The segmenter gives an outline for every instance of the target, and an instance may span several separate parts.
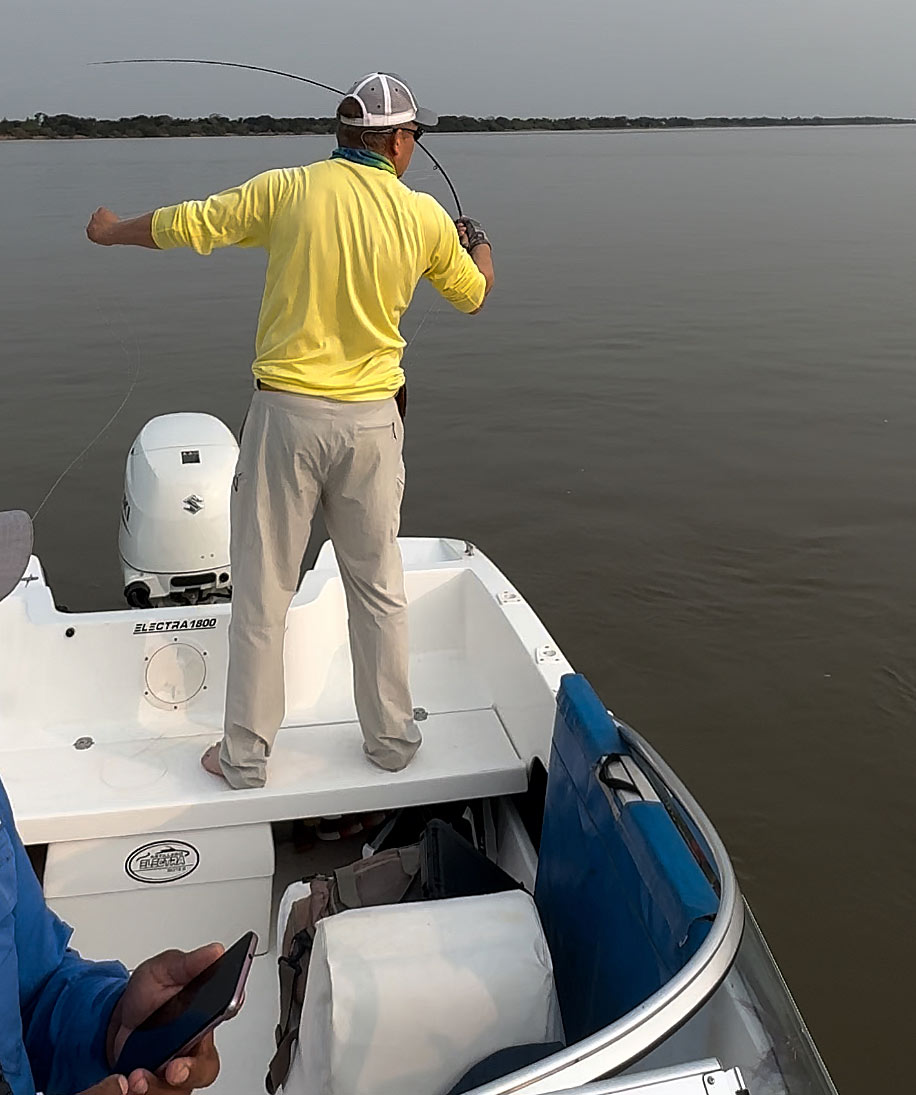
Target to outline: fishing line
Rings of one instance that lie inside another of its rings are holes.
[[[410,339],[406,342],[405,355],[407,350],[412,350],[417,342],[420,333],[427,320],[434,310],[438,313],[439,309],[439,301],[434,299],[425,313]]]
[[[139,344],[135,344],[136,363],[131,382],[120,404],[108,420],[91,440],[60,474],[46,494],[32,516],[33,523],[56,489],[69,473],[90,451],[114,423],[121,413],[129,400],[137,384],[140,375],[142,359]],[[128,363],[131,359],[131,354],[124,340],[114,329],[107,316],[102,312],[101,305],[96,300],[96,307],[101,318],[118,341],[123,349]]]
[[[192,64],[234,68],[262,72],[306,83],[344,97],[346,92],[323,82],[297,74],[271,68],[243,63],[215,60],[179,58],[143,58],[141,59],[124,59],[89,62],[94,66],[122,64]],[[432,162],[449,187],[457,209],[459,218],[464,216],[462,206],[456,190],[447,172],[432,152],[417,138],[415,144]]]

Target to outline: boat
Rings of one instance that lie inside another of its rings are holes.
[[[279,1016],[278,964],[292,885],[378,855],[389,833],[438,826],[511,883],[450,897],[345,912],[326,923],[362,926],[367,947],[348,945],[361,961],[360,976],[380,993],[384,974],[372,966],[371,940],[401,941],[389,998],[409,1016],[378,1075],[367,1063],[357,1079],[338,1076],[357,1026],[369,1060],[379,1038],[362,989],[350,1001],[362,1016],[335,1030],[336,1001],[326,1031],[305,1029],[318,1013],[305,1002],[294,1066],[283,1090],[291,1094],[436,1095],[467,1089],[487,1095],[626,1092],[665,1095],[828,1095],[836,1090],[742,894],[726,849],[702,808],[650,743],[612,713],[565,657],[524,596],[478,546],[459,538],[401,538],[409,606],[411,686],[424,743],[411,765],[394,775],[365,762],[353,698],[345,600],[333,548],[326,543],[302,579],[288,614],[285,646],[287,705],[265,788],[236,792],[200,768],[200,755],[221,735],[231,601],[227,504],[236,448],[230,431],[211,416],[184,413],[151,420],[128,453],[119,542],[127,607],[111,611],[69,612],[58,607],[38,556],[32,553],[0,610],[0,772],[50,906],[74,928],[73,945],[88,958],[119,958],[129,968],[162,949],[232,941],[251,928],[261,939],[242,1011],[216,1032],[223,1065],[214,1092],[241,1095],[263,1091]],[[516,941],[540,953],[554,1024],[523,1037],[533,995],[507,973]],[[363,818],[368,828],[335,841],[311,840],[317,818]],[[427,927],[450,915],[435,938],[436,961],[423,951],[425,932],[392,930],[420,914]],[[463,959],[440,952],[459,943],[503,979],[490,995],[487,968],[470,976]],[[503,1000],[484,1023],[460,997],[471,981],[487,1000]],[[524,1058],[503,1053],[524,1042]]]

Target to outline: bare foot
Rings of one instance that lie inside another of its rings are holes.
[[[218,743],[209,748],[204,754],[201,759],[201,764],[206,771],[221,778],[225,778],[223,774],[219,760],[220,744]]]

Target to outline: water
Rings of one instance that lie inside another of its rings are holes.
[[[533,603],[571,660],[620,714],[648,736],[685,779],[720,828],[764,930],[841,1091],[891,1090],[912,1016],[910,982],[916,973],[913,779],[916,678],[912,649],[916,545],[916,308],[916,134],[911,128],[657,133],[474,135],[433,138],[471,215],[482,218],[494,239],[498,286],[484,313],[473,320],[442,310],[431,313],[406,361],[411,381],[404,533],[465,536],[489,552]],[[74,609],[119,605],[118,506],[126,448],[149,416],[176,410],[209,410],[236,427],[244,413],[263,259],[253,252],[222,252],[210,258],[91,247],[82,235],[89,212],[100,203],[127,214],[229,185],[267,167],[321,158],[327,138],[198,140],[0,144],[0,317],[4,339],[0,365],[0,504],[33,510],[55,478],[119,405],[139,360],[139,385],[116,423],[60,486],[37,520],[37,546],[61,602]],[[445,186],[419,161],[409,177],[446,200]],[[408,336],[420,324],[433,297],[423,292],[403,325]]]

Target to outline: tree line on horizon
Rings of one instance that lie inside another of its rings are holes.
[[[80,139],[250,135],[287,135],[332,134],[337,120],[329,117],[277,117],[266,115],[232,118],[216,114],[203,118],[177,118],[167,115],[138,115],[116,119],[101,119],[63,114],[50,115],[40,112],[22,120],[2,118],[0,122],[0,139]],[[640,129],[676,129],[701,128],[913,124],[915,119],[865,116],[861,117],[717,117],[691,118],[682,116],[658,117],[597,116],[593,117],[533,118],[485,117],[442,115],[436,132],[499,132]]]

